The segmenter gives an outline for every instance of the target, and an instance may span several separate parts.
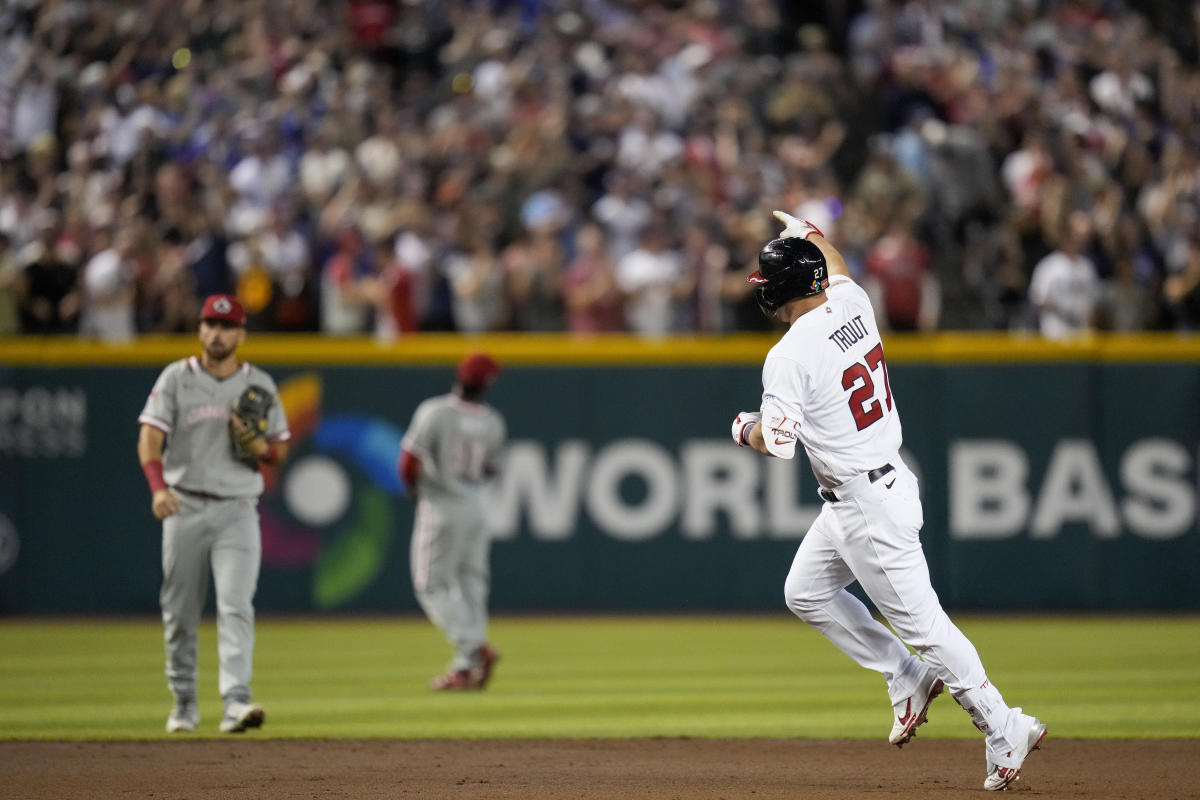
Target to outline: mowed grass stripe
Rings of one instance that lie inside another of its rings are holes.
[[[426,689],[426,681],[444,666],[450,648],[424,619],[259,619],[255,687],[269,714],[266,727],[252,736],[357,738],[702,736],[884,738],[890,725],[890,710],[880,676],[856,667],[814,631],[784,613],[758,617],[611,617],[497,618],[491,636],[504,655],[492,687],[485,693],[438,694]],[[991,677],[1008,699],[1047,720],[1055,737],[1191,738],[1200,734],[1200,617],[1053,617],[997,618],[960,615],[955,618],[980,651]],[[160,623],[144,620],[0,620],[0,738],[128,739],[161,737],[171,698],[165,687]],[[208,621],[200,635],[202,736],[217,736],[216,628]],[[949,696],[936,703],[921,737],[968,738],[979,736]]]

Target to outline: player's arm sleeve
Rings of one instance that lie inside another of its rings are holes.
[[[402,451],[412,453],[420,463],[421,467],[427,470],[433,470],[434,460],[436,429],[436,410],[427,400],[417,408],[401,442]]]
[[[777,356],[769,356],[764,365],[763,380],[764,389],[761,407],[761,430],[765,446],[770,454],[779,458],[790,459],[794,457],[799,436],[801,420],[800,410],[803,403],[804,394],[798,366],[793,362]]]
[[[828,275],[831,283],[835,277],[840,276],[850,279],[850,273],[842,254],[821,234],[815,233],[807,239],[817,246],[825,257]]]
[[[286,442],[290,440],[291,436],[289,425],[278,388],[270,377],[266,376],[266,386],[272,393],[275,399],[268,410],[266,435],[269,440],[279,442]]]
[[[169,365],[159,376],[154,385],[142,411],[137,419],[139,423],[153,427],[168,435],[172,432],[177,408],[177,401],[175,392],[177,369],[174,365]]]

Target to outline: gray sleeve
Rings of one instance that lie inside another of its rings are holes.
[[[176,388],[179,361],[167,366],[160,374],[153,387],[138,420],[141,424],[148,424],[168,434],[173,430],[177,408]]]
[[[402,441],[402,448],[410,451],[428,465],[432,462],[436,440],[436,405],[428,400],[421,403],[416,410]]]
[[[267,421],[268,425],[266,433],[268,439],[274,441],[288,441],[291,437],[288,421],[279,391],[273,379],[263,371],[259,370],[256,380],[269,390],[274,398],[268,413]]]

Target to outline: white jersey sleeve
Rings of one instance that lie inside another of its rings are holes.
[[[763,373],[764,389],[761,406],[763,439],[768,451],[775,456],[787,459],[793,459],[800,434],[801,418],[806,394],[801,365],[783,356],[771,353],[764,364]]]

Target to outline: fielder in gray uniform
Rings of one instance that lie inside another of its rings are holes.
[[[286,457],[287,422],[279,402],[272,402],[260,430],[250,430],[230,409],[249,386],[273,401],[278,390],[268,374],[237,358],[237,348],[245,340],[245,313],[239,302],[229,295],[214,295],[206,299],[198,328],[203,355],[174,361],[161,372],[141,413],[138,454],[151,489],[153,515],[163,521],[161,603],[166,654],[166,676],[176,701],[165,726],[168,732],[194,731],[199,721],[197,706],[197,631],[205,601],[210,569],[216,590],[220,693],[225,707],[219,730],[234,733],[262,725],[265,710],[251,702],[250,686],[254,640],[254,597],[259,572],[261,548],[257,501],[264,488],[257,462],[278,463]]]
[[[418,405],[402,443],[399,473],[416,504],[411,549],[411,570],[416,597],[430,620],[443,631],[456,651],[446,673],[430,681],[434,690],[483,690],[500,655],[486,642],[490,539],[485,525],[484,482],[496,474],[507,430],[500,412],[482,402],[482,396],[501,371],[497,362],[484,353],[473,353],[460,362],[452,393],[429,398]]]

